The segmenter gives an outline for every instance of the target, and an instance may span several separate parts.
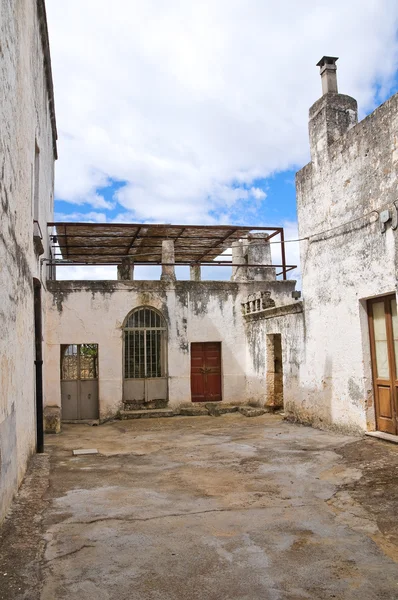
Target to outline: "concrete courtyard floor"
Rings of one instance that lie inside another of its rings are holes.
[[[66,425],[61,435],[46,437],[46,455],[36,456],[11,512],[0,530],[0,599],[36,600],[261,600],[308,599],[369,600],[398,598],[398,446],[370,438],[349,437],[284,422],[276,414],[248,419],[236,413],[219,417],[187,417],[114,422],[98,427]],[[72,457],[74,448],[98,448],[99,455]]]

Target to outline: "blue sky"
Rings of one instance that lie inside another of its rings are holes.
[[[59,157],[56,169],[55,220],[151,222],[213,224],[284,225],[287,239],[297,237],[294,178],[296,170],[309,161],[308,109],[321,95],[320,71],[315,65],[323,54],[339,56],[338,71],[339,90],[357,98],[361,119],[397,90],[398,39],[398,3],[394,0],[336,0],[333,4],[325,0],[282,0],[278,4],[254,0],[204,0],[200,2],[115,0],[111,13],[105,0],[69,0],[68,4],[47,0],[47,5],[55,91]],[[298,246],[289,245],[290,262],[298,261]]]
[[[276,173],[267,179],[260,179],[253,182],[256,188],[263,190],[267,197],[259,202],[250,201],[249,211],[244,214],[240,205],[230,215],[226,224],[233,223],[238,223],[250,225],[285,225],[287,237],[292,239],[297,237],[295,224],[296,219],[295,175],[296,169]],[[97,192],[114,207],[94,214],[90,205],[82,205],[76,214],[75,206],[65,201],[56,199],[55,204],[55,221],[98,221],[99,214],[103,218],[99,221],[120,222],[124,211],[123,207],[116,202],[115,193],[126,183],[110,181],[109,187],[97,188]],[[105,271],[107,278],[115,278],[115,268],[111,267],[105,270],[101,268],[80,268],[74,269],[75,277],[95,277],[102,278]],[[214,269],[207,267],[202,267],[202,279],[230,279],[231,273],[230,268],[218,267]],[[159,278],[161,269],[138,267],[135,274],[135,278]],[[288,247],[287,257],[289,264],[298,264],[297,244]],[[179,268],[176,275],[181,279],[189,279],[189,268]],[[280,263],[279,252],[279,246],[273,247],[275,264]],[[69,278],[70,270],[63,269],[59,270],[58,277]],[[138,218],[136,222],[141,222]],[[291,277],[295,277],[292,272]]]
[[[231,223],[237,223],[243,221],[248,224],[258,224],[259,217],[264,224],[277,225],[286,221],[296,221],[295,182],[295,169],[278,172],[265,179],[253,179],[253,186],[264,191],[266,195],[265,199],[258,202],[250,200],[250,212],[242,214],[241,204],[230,213]],[[126,211],[117,201],[115,195],[120,188],[124,186],[127,182],[110,180],[109,186],[96,188],[97,192],[113,207],[106,210],[97,211],[97,215],[103,215],[107,221],[113,221]],[[76,206],[66,201],[55,198],[55,220],[75,220],[74,215],[78,214],[84,221],[93,221],[93,211],[90,205],[82,204],[76,212]]]

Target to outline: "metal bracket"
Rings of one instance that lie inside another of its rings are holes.
[[[386,231],[386,223],[391,220],[391,213],[389,209],[387,209],[379,213],[380,225],[381,233],[385,233]]]
[[[393,206],[393,211],[391,227],[394,231],[395,230],[398,228],[398,201],[394,201]]]

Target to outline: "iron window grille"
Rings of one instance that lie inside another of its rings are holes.
[[[98,379],[98,344],[70,344],[70,345],[61,345],[61,380],[66,381]]]
[[[165,358],[166,324],[163,316],[153,309],[145,307],[136,308],[128,317],[124,329],[124,377],[127,379],[133,379],[156,378],[165,377]]]

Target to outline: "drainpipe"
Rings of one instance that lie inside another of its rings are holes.
[[[42,355],[42,318],[41,295],[41,284],[39,280],[34,278],[33,282],[34,286],[34,313],[35,335],[35,361],[36,387],[36,449],[37,453],[44,453],[44,448],[43,412],[43,381],[42,368],[43,364]]]

